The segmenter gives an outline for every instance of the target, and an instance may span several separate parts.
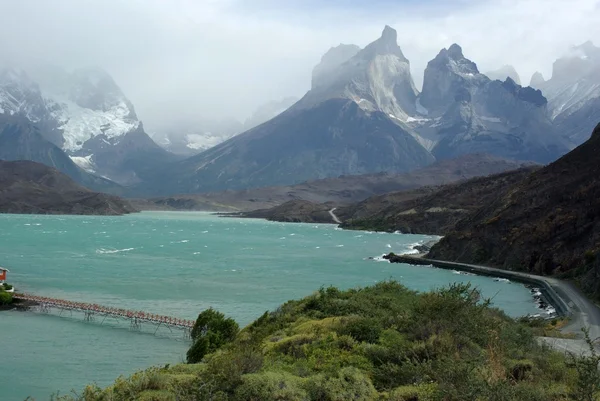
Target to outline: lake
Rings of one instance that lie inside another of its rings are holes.
[[[403,253],[435,237],[340,230],[333,225],[280,223],[249,219],[221,218],[205,213],[163,212],[145,212],[121,217],[0,215],[0,265],[10,269],[8,280],[21,292],[137,310],[194,320],[200,311],[212,307],[234,318],[243,326],[287,300],[306,296],[323,286],[334,285],[342,289],[369,285],[382,280],[393,278],[416,290],[425,291],[457,282],[470,282],[481,290],[482,295],[493,299],[493,304],[515,317],[539,312],[528,289],[517,283],[495,281],[487,277],[458,275],[451,271],[426,267],[387,263],[376,258],[387,252]],[[125,322],[85,322],[81,316],[9,311],[0,313],[0,359],[5,367],[0,378],[1,400],[21,400],[31,395],[38,400],[45,400],[58,391],[62,394],[81,390],[86,383],[95,382],[105,387],[118,376],[151,366],[183,361],[189,344],[180,333],[161,328],[155,335],[153,327],[146,327],[140,332],[131,331]]]

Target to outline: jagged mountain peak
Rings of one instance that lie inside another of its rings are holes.
[[[357,47],[352,45],[343,45],[330,49],[322,59],[321,63],[313,70],[312,89],[295,105],[294,109],[308,108],[331,99],[349,99],[356,103],[365,111],[380,111],[393,118],[404,120],[415,113],[417,91],[410,73],[410,65],[397,43],[397,32],[389,27],[385,27],[380,37],[358,52]]]
[[[600,57],[600,48],[594,45],[594,43],[590,40],[589,40],[579,45],[573,46],[571,50],[572,53],[576,53],[573,55],[578,55],[582,58],[595,57]]]
[[[511,93],[516,96],[516,98],[532,104],[538,107],[545,106],[547,103],[547,99],[545,98],[540,90],[529,87],[523,87],[517,83],[508,76],[505,81],[501,84],[505,89]]]
[[[448,48],[447,53],[448,57],[449,57],[455,60],[463,59],[465,58],[463,54],[462,47],[455,43]]]
[[[464,56],[462,49],[457,43],[451,45],[448,49],[443,48],[434,59],[429,62],[427,68],[443,68],[447,69],[452,73],[460,75],[464,77],[471,77],[480,74],[476,64]]]
[[[562,57],[556,60],[553,64],[552,79],[556,81],[561,80],[567,81],[582,77],[600,68],[600,48],[596,47],[590,40],[580,45],[574,46]]]
[[[532,75],[529,85],[530,86],[537,89],[546,82],[541,72],[537,71]]]
[[[395,55],[403,62],[409,62],[402,52],[400,47],[397,42],[397,31],[389,26],[386,25],[380,37],[376,40],[368,45],[360,52],[363,58],[371,58],[378,55]]]
[[[424,77],[423,90],[420,96],[420,104],[427,109],[434,115],[439,115],[443,114],[449,105],[458,100],[462,101],[471,97],[465,95],[465,91],[470,92],[472,87],[481,85],[490,80],[485,75],[480,74],[476,64],[464,56],[462,49],[458,44],[453,44],[447,49],[442,49],[433,60],[429,61],[425,70]]]

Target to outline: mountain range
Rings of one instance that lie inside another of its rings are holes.
[[[376,195],[380,195],[395,191],[408,190],[426,186],[434,187],[472,178],[531,166],[531,163],[524,163],[482,154],[470,154],[455,159],[443,160],[423,168],[400,174],[395,174],[382,172],[373,174],[341,176],[309,181],[294,185],[284,186],[252,188],[240,190],[231,190],[208,193],[175,195],[153,198],[143,201],[135,200],[141,209],[194,210],[204,210],[228,212],[246,212],[276,207],[285,203],[299,201],[319,205],[326,203],[334,206],[320,206],[315,209],[325,210],[326,221],[330,222],[330,216],[327,212],[331,207],[354,204]],[[295,221],[303,221],[300,216]],[[294,212],[297,216],[303,214]]]
[[[80,69],[69,73],[59,68],[51,67],[35,70],[35,81],[23,70],[12,67],[6,67],[0,70],[0,126],[15,116],[24,117],[35,126],[40,135],[27,139],[28,145],[34,147],[41,146],[42,140],[50,142],[67,155],[74,163],[87,172],[123,185],[129,185],[150,177],[149,171],[156,165],[174,160],[173,156],[154,143],[144,131],[142,123],[138,120],[133,106],[108,74],[100,69]],[[3,154],[13,154],[13,159],[20,154],[18,150],[4,146]],[[87,182],[77,181],[86,186]],[[69,174],[72,178],[77,179],[75,175]]]
[[[111,192],[140,196],[194,193],[295,184],[305,181],[339,176],[385,172],[396,174],[424,167],[438,161],[476,153],[485,153],[498,157],[545,164],[555,160],[589,137],[590,128],[600,119],[600,50],[589,42],[571,49],[568,55],[556,61],[551,78],[546,82],[540,74],[534,74],[529,87],[521,86],[514,67],[506,66],[487,74],[480,73],[476,63],[467,58],[457,43],[441,50],[425,69],[422,92],[416,88],[411,73],[410,63],[398,45],[396,31],[387,25],[378,39],[363,48],[348,43],[331,48],[313,70],[310,90],[300,99],[288,98],[262,106],[243,124],[232,120],[198,123],[187,121],[152,135],[157,145],[146,132],[131,103],[108,74],[100,69],[81,69],[70,72],[50,67],[26,72],[10,66],[0,70],[0,127],[13,124],[12,118],[25,118],[35,129],[25,129],[4,142],[0,157],[11,160],[26,158],[58,167],[82,185],[104,190],[112,185]],[[49,153],[63,152],[71,162],[62,157],[43,157]]]

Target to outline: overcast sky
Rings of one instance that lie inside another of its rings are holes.
[[[73,0],[0,0],[0,60],[34,57],[70,68],[80,66],[100,66],[109,72],[134,104],[138,115],[150,132],[185,118],[212,119],[230,116],[244,120],[261,103],[291,95],[301,96],[309,89],[311,70],[329,48],[342,43],[354,43],[362,47],[377,38],[386,23],[397,30],[399,44],[410,61],[414,79],[420,88],[425,64],[441,49],[455,42],[461,45],[466,56],[477,63],[482,72],[508,64],[514,65],[526,84],[534,71],[540,70],[547,79],[551,72],[552,62],[572,45],[600,38],[600,0],[277,0],[105,0],[95,1]]]

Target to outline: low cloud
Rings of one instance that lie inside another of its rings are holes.
[[[389,0],[370,1],[368,9],[363,2],[341,0],[329,2],[303,1],[277,2],[269,0],[246,1],[236,0],[173,1],[143,0],[120,1],[112,0],[82,2],[78,0],[46,1],[23,0],[0,2],[0,53],[6,61],[30,63],[34,60],[43,60],[69,68],[96,65],[109,71],[136,107],[139,116],[150,130],[160,130],[183,119],[200,121],[231,116],[243,120],[261,103],[291,95],[301,96],[309,88],[311,70],[326,50],[340,43],[353,43],[363,46],[378,37],[384,25],[388,24],[397,29],[399,44],[411,62],[414,79],[420,87],[426,63],[442,48],[455,42],[461,45],[466,56],[476,62],[482,71],[495,69],[504,64],[513,64],[526,84],[534,71],[539,70],[548,78],[551,72],[552,62],[574,45],[600,36],[600,17],[597,0],[524,0],[442,1],[409,2],[400,6]]]

